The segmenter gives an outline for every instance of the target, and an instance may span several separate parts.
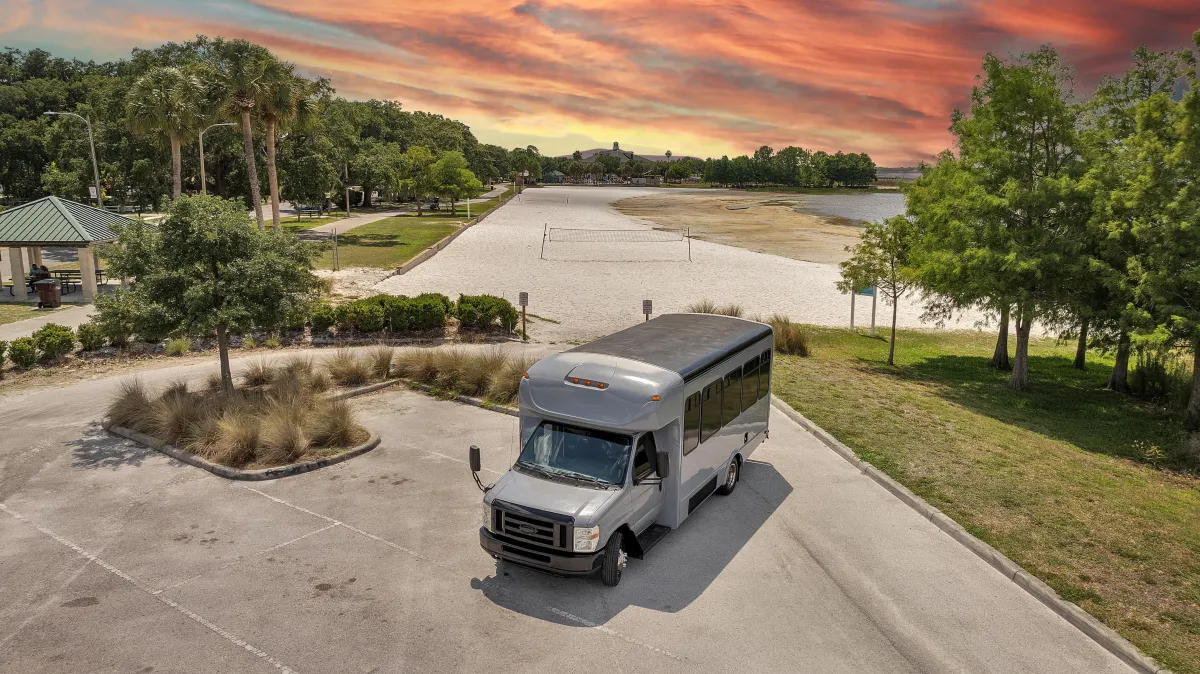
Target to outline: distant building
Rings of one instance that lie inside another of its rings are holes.
[[[565,174],[554,169],[543,172],[542,181],[544,184],[551,185],[563,184],[565,180]]]
[[[580,151],[581,161],[588,162],[592,161],[598,156],[604,155],[615,156],[623,163],[635,160],[650,162],[663,162],[669,159],[664,155],[636,154],[630,151],[620,149],[618,142],[613,142],[612,149],[596,148]],[[683,156],[671,156],[670,161],[676,161],[686,158]],[[562,159],[573,159],[573,153],[558,157]]]
[[[631,183],[634,185],[651,186],[660,186],[662,183],[662,176],[651,173],[646,173],[639,176],[635,176],[631,178]]]

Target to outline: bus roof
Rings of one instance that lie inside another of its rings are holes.
[[[573,352],[607,355],[639,361],[675,372],[686,381],[700,374],[729,355],[771,335],[772,328],[765,324],[722,315],[704,314],[667,314],[569,350]]]

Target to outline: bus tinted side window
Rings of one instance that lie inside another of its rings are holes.
[[[700,441],[701,407],[701,393],[698,392],[687,398],[685,405],[683,440],[683,455],[687,454],[697,447]]]
[[[770,391],[770,379],[771,359],[772,353],[769,349],[762,353],[758,379],[758,396],[760,399],[767,396]]]
[[[722,382],[718,380],[704,388],[702,398],[701,433],[700,442],[706,441],[721,428]]]
[[[722,426],[730,423],[741,413],[741,389],[742,369],[738,367],[726,375],[724,379],[723,389],[724,401],[722,417]]]
[[[742,399],[741,408],[743,412],[750,408],[758,399],[758,369],[760,361],[760,357],[756,356],[744,364],[743,368]]]

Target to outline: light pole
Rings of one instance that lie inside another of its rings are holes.
[[[206,187],[205,161],[203,136],[207,131],[217,127],[228,126],[232,126],[235,124],[226,122],[228,123],[219,123],[211,125],[199,132],[199,161],[200,171],[201,195],[207,194]]]
[[[71,116],[81,119],[87,127],[90,147],[91,159],[93,166],[94,179],[97,196],[97,203],[99,208],[103,208],[102,193],[99,177],[94,142],[92,127],[88,119],[75,113],[65,112],[48,111],[43,114],[53,116]]]

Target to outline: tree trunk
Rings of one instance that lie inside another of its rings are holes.
[[[233,385],[230,367],[228,349],[228,337],[226,331],[226,327],[224,323],[219,323],[216,327],[219,354],[220,368],[223,388],[226,393],[233,393]]]
[[[1009,358],[1008,349],[1009,326],[1010,320],[1010,305],[1006,304],[1001,309],[1000,326],[997,342],[991,362],[992,367],[1001,370],[1007,370],[1012,368]]]
[[[368,208],[372,206],[371,197],[371,190],[370,186],[363,184],[363,198],[362,205],[364,208]]]
[[[1018,306],[1018,314],[1016,318],[1017,342],[1012,374],[1009,383],[1010,388],[1020,391],[1028,390],[1029,386],[1028,373],[1028,350],[1032,319],[1022,307]]]
[[[891,329],[891,336],[889,346],[888,366],[894,366],[894,359],[897,325],[898,297],[893,297],[893,307]]]
[[[261,231],[264,227],[264,219],[262,209],[260,184],[257,172],[252,133],[250,110],[246,108],[241,108],[241,116],[244,151],[252,202],[258,226]]]
[[[276,150],[275,133],[276,119],[269,115],[266,119],[266,128],[267,170],[272,212],[272,221],[275,229],[279,230],[281,225],[280,210],[280,195],[276,164]]]
[[[1085,316],[1081,321],[1076,353],[1073,365],[1074,369],[1086,370],[1086,357],[1088,341],[1089,319]]]
[[[1130,339],[1128,333],[1121,331],[1119,338],[1114,367],[1107,384],[1107,389],[1122,393],[1128,393],[1128,366],[1130,354]]]
[[[451,202],[452,208],[452,217],[456,217],[456,201],[452,198]]]
[[[172,200],[178,200],[181,195],[181,151],[179,137],[173,133],[170,136],[170,144],[172,159]]]
[[[1185,427],[1189,430],[1195,432],[1200,431],[1200,340],[1193,340],[1194,357],[1193,364],[1193,378],[1189,402],[1185,414]]]
[[[417,207],[418,217],[421,217],[423,210],[422,212],[423,201],[423,197],[419,196],[417,198]]]
[[[344,167],[345,187],[344,192],[346,216],[348,219],[351,214],[349,178],[348,167],[348,163],[344,163]]]

